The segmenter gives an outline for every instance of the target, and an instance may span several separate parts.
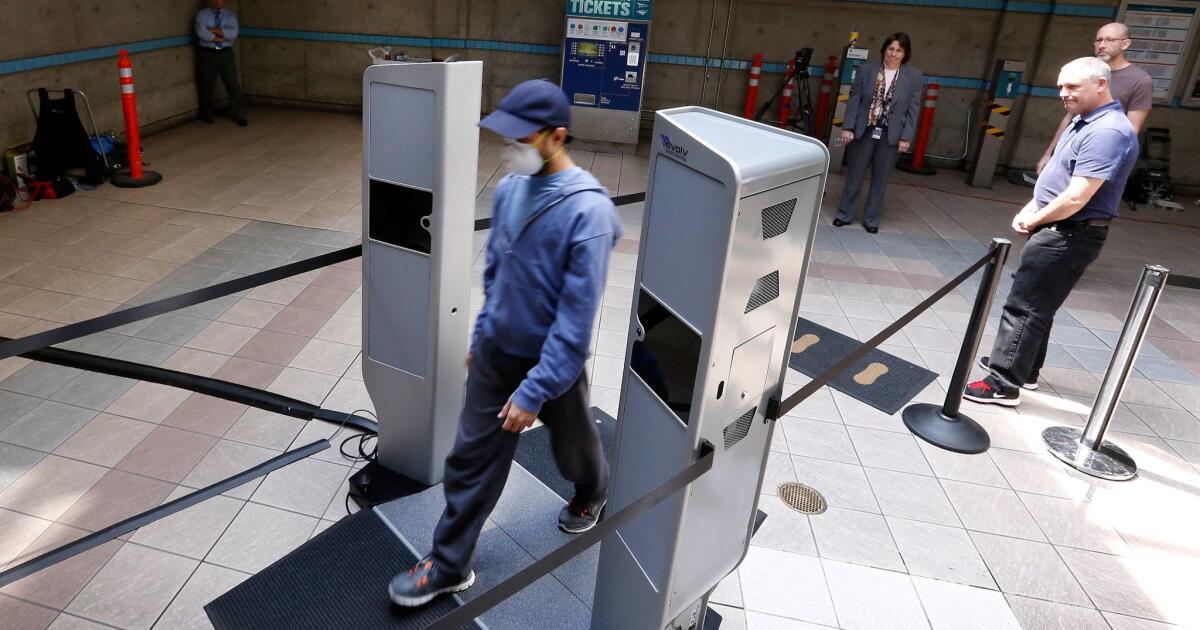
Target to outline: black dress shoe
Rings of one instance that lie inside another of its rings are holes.
[[[851,221],[845,221],[840,219],[834,218],[831,224],[835,227],[842,227],[848,225],[852,223]]]
[[[876,234],[878,231],[878,227],[874,226],[863,225],[865,226],[863,226],[865,230],[865,231],[871,234]]]
[[[201,115],[199,118],[201,121],[207,124],[214,124],[215,120],[210,116]]]

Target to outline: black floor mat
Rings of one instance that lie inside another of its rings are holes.
[[[345,518],[289,554],[205,606],[210,621],[217,630],[326,630],[334,628],[376,628],[415,629],[424,627],[457,607],[457,602],[449,596],[442,596],[420,608],[410,609],[393,606],[387,595],[387,584],[395,573],[416,563],[417,559],[373,511],[366,510]]]
[[[554,461],[550,440],[549,430],[544,425],[522,432],[514,460],[566,501],[570,500],[574,493],[574,485],[561,476]],[[615,439],[616,420],[597,407],[593,407],[591,411],[594,420],[599,421],[597,426],[599,430],[606,459],[612,464],[612,451]]]
[[[900,410],[937,377],[936,373],[880,350],[876,349],[831,381],[830,386],[889,415]],[[794,369],[815,378],[863,344],[854,339],[802,318],[798,322],[789,364]]]

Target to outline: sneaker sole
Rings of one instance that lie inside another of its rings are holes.
[[[991,404],[1009,407],[1017,407],[1020,403],[1019,398],[1015,399],[991,398],[983,398],[964,393],[963,398],[967,400],[981,404]]]
[[[574,534],[578,534],[586,532],[595,527],[599,520],[599,515],[598,517],[585,527],[575,529],[569,528],[560,522],[559,524],[559,529],[565,533]],[[598,514],[602,515],[603,511],[607,504],[607,498],[604,503],[600,507]]]
[[[1030,391],[1034,391],[1038,390],[1039,386],[1037,382],[1023,384],[1020,388]],[[978,360],[978,365],[983,369],[990,373],[991,371],[989,367],[984,362],[985,357],[980,357]]]
[[[404,607],[415,607],[423,605],[443,594],[451,594],[461,592],[471,587],[476,579],[475,573],[472,571],[465,582],[456,585],[447,587],[425,595],[417,597],[402,597],[395,594],[389,584],[388,590],[390,599],[397,605]]]

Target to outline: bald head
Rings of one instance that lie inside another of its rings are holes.
[[[1119,69],[1129,64],[1124,55],[1124,51],[1132,44],[1128,27],[1122,23],[1114,22],[1102,26],[1097,32],[1094,42],[1094,48],[1095,56],[1108,64],[1112,70]]]

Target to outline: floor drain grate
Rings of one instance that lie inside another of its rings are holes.
[[[779,485],[777,495],[791,508],[802,513],[813,515],[820,514],[826,511],[827,505],[825,498],[817,491],[803,484],[792,482]]]

